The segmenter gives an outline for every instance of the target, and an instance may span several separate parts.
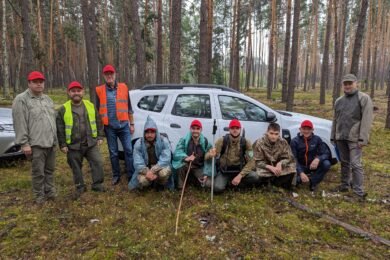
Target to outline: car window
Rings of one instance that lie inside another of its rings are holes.
[[[254,104],[245,100],[236,97],[220,95],[218,98],[223,120],[231,120],[235,118],[245,121],[254,121],[259,122],[266,121],[266,111]]]
[[[206,94],[183,94],[178,96],[175,102],[174,106],[172,110],[172,114],[175,115],[185,117],[207,118],[211,118],[210,96]]]
[[[138,107],[141,109],[149,111],[157,112],[161,112],[163,109],[167,99],[167,95],[152,95],[150,96],[144,96],[138,103]]]

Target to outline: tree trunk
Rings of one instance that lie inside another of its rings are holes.
[[[390,63],[388,64],[387,75],[386,81],[387,85],[387,99],[388,97],[387,106],[387,113],[385,127],[386,129],[390,129],[390,90]]]
[[[328,0],[327,20],[326,27],[326,31],[324,47],[323,60],[321,72],[320,96],[320,104],[325,104],[325,91],[327,88],[329,69],[329,44],[330,40],[331,22],[331,8],[331,0]]]
[[[81,4],[82,16],[84,28],[84,34],[86,47],[88,68],[88,82],[90,94],[90,98],[91,102],[95,102],[96,98],[96,93],[95,88],[98,84],[99,66],[97,43],[96,19],[95,12],[95,4],[94,0],[89,3],[88,4],[88,0],[81,0]]]
[[[123,19],[123,36],[122,61],[123,59],[122,66],[122,71],[124,72],[123,77],[124,81],[128,84],[133,83],[130,81],[131,67],[130,69],[129,54],[129,47],[130,43],[129,30],[128,6],[128,2],[124,0],[123,5],[123,15],[122,13]]]
[[[237,0],[236,15],[236,27],[234,55],[234,60],[233,85],[236,90],[240,90],[240,55],[239,57],[240,46],[239,41],[240,43],[240,28],[241,0]]]
[[[7,12],[6,8],[6,4],[5,0],[2,0],[2,35],[3,59],[2,69],[3,73],[3,97],[7,99],[10,97],[9,75],[9,62],[8,58],[7,41],[7,21],[6,16]]]
[[[363,37],[365,24],[368,5],[368,0],[362,0],[361,3],[361,8],[360,13],[358,19],[358,24],[355,37],[354,46],[351,64],[351,73],[356,75],[358,74],[359,64],[360,53]]]
[[[248,24],[249,26],[247,35],[248,41],[247,51],[246,68],[246,80],[245,85],[246,91],[248,91],[250,86],[251,75],[252,67],[252,20],[252,15],[251,17],[252,11],[252,1],[250,1],[249,6],[250,4],[250,9],[249,7],[247,18],[248,16]]]
[[[176,15],[172,15],[170,27],[170,52],[169,75],[169,81],[172,83],[180,83],[181,81],[181,23],[181,16],[182,0],[172,0],[171,13]]]
[[[156,83],[162,83],[163,81],[163,55],[162,36],[162,0],[158,0],[157,15],[157,49],[156,53],[157,55],[156,60],[157,58],[156,65]]]
[[[271,14],[270,13],[271,19],[271,27],[269,41],[269,48],[268,65],[267,86],[267,99],[271,99],[272,97],[272,92],[274,76],[274,49],[275,43],[274,45],[275,40],[275,36],[276,18],[276,0],[272,0],[272,6],[270,10]]]
[[[296,75],[297,67],[298,51],[299,29],[300,4],[300,0],[295,0],[294,7],[293,31],[292,46],[291,54],[290,69],[289,75],[288,92],[286,107],[287,112],[288,111],[293,111],[294,95],[295,88],[296,84]]]
[[[202,84],[209,83],[210,83],[210,78],[209,63],[208,65],[209,60],[208,56],[209,52],[208,47],[209,47],[208,42],[208,35],[207,31],[208,19],[210,19],[208,16],[208,0],[201,0],[200,15],[200,23],[199,27],[200,35],[199,40],[200,38],[199,47],[199,59],[198,78],[198,82]]]
[[[314,89],[315,89],[315,85],[317,80],[317,60],[318,40],[318,1],[320,0],[313,0],[313,6],[314,26],[314,31],[312,45],[312,67],[311,88]]]
[[[229,72],[229,86],[234,89],[239,88],[234,85],[234,77],[235,67],[234,69],[235,63],[234,64],[235,60],[235,46],[236,36],[235,38],[236,31],[237,7],[237,1],[239,0],[232,0],[233,3],[234,1],[233,8],[233,15],[232,30],[230,42],[230,53]]]
[[[144,43],[142,39],[141,28],[139,16],[138,11],[138,1],[130,0],[129,11],[131,27],[132,31],[133,41],[136,48],[136,57],[137,71],[135,83],[135,88],[139,88],[143,86],[146,80],[146,65],[145,58]]]
[[[282,93],[282,102],[286,102],[287,100],[288,79],[288,68],[289,52],[290,46],[291,26],[291,0],[287,0],[287,12],[286,25],[285,44],[284,49],[283,70]]]
[[[339,96],[340,94],[341,84],[338,80],[339,76],[339,71],[340,53],[340,46],[339,48],[340,42],[339,32],[338,11],[338,6],[339,2],[336,0],[333,1],[334,19],[334,48],[334,82],[333,95],[333,99],[332,104],[334,104],[336,100]]]
[[[26,79],[27,74],[34,69],[35,63],[35,61],[32,46],[31,30],[29,18],[29,1],[27,0],[19,0],[20,2],[21,7],[22,25],[23,29],[24,47],[24,58],[21,60],[23,61],[22,72],[21,78]],[[23,81],[27,82],[27,79]]]

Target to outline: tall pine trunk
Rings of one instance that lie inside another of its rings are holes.
[[[30,26],[29,15],[29,1],[27,0],[19,0],[21,8],[22,24],[23,30],[23,34],[24,52],[22,61],[23,65],[22,67],[21,78],[25,79],[27,75],[30,71],[34,70],[34,68],[35,64],[34,59],[35,61],[32,46],[32,37],[31,39],[32,31]],[[25,82],[27,82],[26,79]]]
[[[2,0],[2,41],[3,53],[2,51],[3,61],[2,67],[3,75],[3,94],[4,98],[9,98],[10,96],[9,75],[9,62],[8,58],[7,41],[7,22],[6,15],[7,13],[6,8],[6,4],[5,0]]]
[[[145,58],[144,43],[142,39],[141,28],[139,16],[138,11],[138,1],[130,0],[130,18],[133,40],[134,44],[136,47],[136,59],[137,71],[135,83],[135,88],[140,88],[145,84],[146,78],[146,65]]]
[[[351,73],[356,75],[358,74],[359,66],[360,53],[363,37],[366,18],[368,5],[368,0],[362,0],[361,2],[361,6],[360,13],[358,19],[358,24],[355,37],[353,52],[351,64]]]
[[[98,84],[98,71],[99,67],[98,66],[99,62],[98,58],[97,39],[96,23],[95,8],[95,2],[93,1],[89,2],[88,0],[81,0],[81,5],[84,33],[86,48],[87,55],[88,73],[88,82],[90,93],[90,100],[94,103],[96,99],[96,95],[95,88]]]
[[[162,0],[158,0],[157,3],[158,4],[157,11],[157,47],[156,56],[157,54],[156,61],[156,83],[162,83],[163,81],[163,56],[162,35]]]
[[[169,71],[169,79],[170,83],[181,83],[181,18],[182,0],[172,0],[171,10],[172,16],[171,15],[170,32],[170,48]]]
[[[287,0],[287,10],[286,25],[285,42],[284,51],[283,66],[283,70],[282,91],[282,102],[286,102],[287,100],[288,79],[288,70],[289,52],[290,46],[291,26],[291,1],[293,0]]]
[[[294,98],[294,94],[296,83],[297,62],[296,62],[298,58],[298,48],[299,32],[299,28],[300,6],[300,0],[295,0],[294,7],[293,31],[292,45],[291,56],[288,89],[288,93],[286,106],[286,110],[289,111],[293,111]]]
[[[267,99],[271,99],[273,85],[274,75],[274,49],[275,43],[274,45],[275,40],[275,36],[276,18],[276,0],[272,0],[272,6],[270,10],[271,14],[271,27],[269,41],[269,48],[268,65],[267,86]]]
[[[327,18],[326,27],[326,31],[324,47],[323,60],[321,71],[320,95],[320,104],[325,104],[325,91],[327,88],[328,81],[329,67],[329,44],[330,40],[331,22],[331,8],[331,0],[328,0]]]

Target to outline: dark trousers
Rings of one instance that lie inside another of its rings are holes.
[[[85,185],[83,177],[82,168],[83,160],[85,156],[90,166],[92,178],[92,190],[101,190],[103,181],[104,181],[103,160],[97,145],[96,145],[92,147],[85,146],[81,146],[81,150],[75,150],[69,149],[67,155],[67,159],[68,163],[72,170],[74,182],[77,190],[85,190]]]
[[[227,186],[233,186],[231,182],[239,173],[240,172],[232,173],[223,173],[219,172],[215,178],[214,185],[214,190],[216,193],[220,193],[224,191],[225,190]],[[259,177],[255,172],[251,172],[243,178],[238,186],[240,188],[247,188],[255,186],[258,183]]]
[[[125,125],[127,126],[117,129],[115,129],[109,126],[105,126],[104,128],[107,140],[108,147],[109,151],[113,175],[114,178],[120,178],[120,169],[118,151],[118,137],[122,145],[124,152],[127,175],[128,180],[130,181],[134,171],[133,164],[133,155],[131,139],[131,135],[130,131],[129,126]]]
[[[310,181],[310,185],[315,187],[316,186],[322,181],[326,174],[329,170],[331,166],[331,164],[329,160],[324,160],[320,162],[317,169],[313,171],[314,170],[310,170],[310,168],[304,167],[304,173],[309,177]],[[300,177],[300,173],[298,173],[297,176],[297,184],[303,183],[302,182]]]
[[[264,177],[260,177],[259,182],[264,185],[272,185],[277,187],[281,187],[285,189],[291,189],[292,183],[295,173],[291,173],[286,175],[280,176]]]
[[[195,186],[202,186],[201,182],[198,180],[204,176],[202,168],[191,168],[189,172],[189,173],[186,186],[190,184],[194,185]],[[178,189],[182,189],[183,187],[187,171],[188,171],[188,165],[186,165],[177,170],[177,185]],[[209,177],[204,185],[204,187],[211,187],[211,177]]]

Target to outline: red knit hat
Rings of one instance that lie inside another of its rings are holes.
[[[38,79],[45,80],[45,79],[44,75],[40,72],[38,71],[35,71],[31,72],[28,76],[28,81],[30,81]]]
[[[67,89],[67,90],[74,89],[72,88],[77,88],[84,89],[82,85],[78,82],[76,81],[71,82],[68,86]]]
[[[309,120],[304,120],[301,124],[301,128],[305,127],[309,127],[309,128],[313,129],[313,125],[311,121]]]
[[[239,120],[238,119],[235,119],[231,120],[231,121],[229,125],[229,128],[236,127],[241,128],[241,124]]]
[[[196,120],[193,120],[190,126],[190,128],[195,127],[193,126],[198,126],[196,127],[202,128],[202,125],[200,121],[195,119]]]
[[[103,69],[103,74],[107,72],[115,73],[115,68],[111,65],[106,65]]]

